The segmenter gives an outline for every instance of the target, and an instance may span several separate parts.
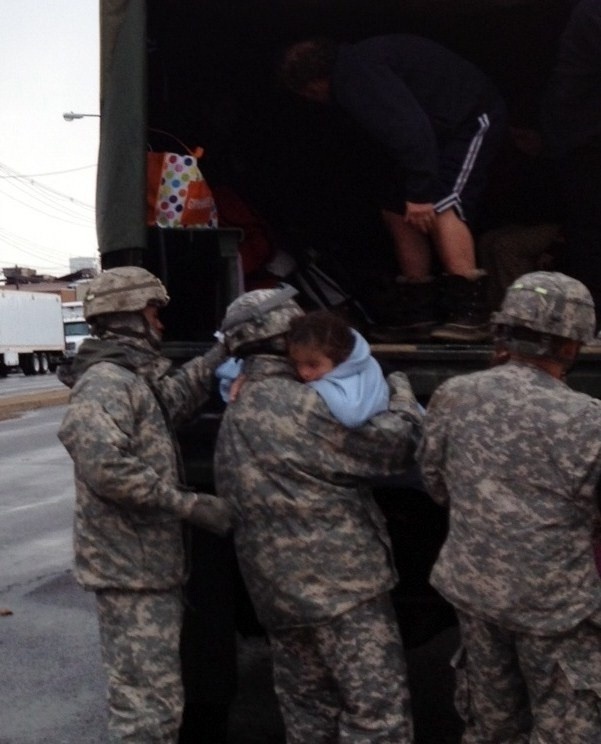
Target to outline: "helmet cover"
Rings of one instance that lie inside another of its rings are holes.
[[[515,280],[507,289],[500,311],[493,314],[492,321],[495,325],[527,328],[537,332],[574,340],[583,343],[589,343],[594,338],[596,321],[594,305],[590,292],[582,282],[558,272],[539,271],[526,274]]]
[[[96,316],[104,314],[127,312],[140,312],[150,304],[154,304],[161,307],[167,305],[169,301],[169,297],[163,284],[158,278],[144,268],[133,266],[123,266],[103,271],[100,275],[91,281],[84,298],[84,317],[88,320]]]
[[[300,307],[292,298],[298,292],[292,287],[287,285],[280,288],[272,289],[260,289],[248,292],[238,297],[228,307],[220,330],[224,336],[224,341],[229,353],[235,355],[243,346],[272,338],[286,333],[289,329],[290,319],[304,315],[304,311]]]

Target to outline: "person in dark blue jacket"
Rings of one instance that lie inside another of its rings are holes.
[[[377,196],[382,217],[391,235],[400,271],[398,289],[400,326],[417,334],[432,330],[435,320],[433,271],[434,256],[444,275],[444,286],[451,315],[445,325],[434,330],[432,336],[439,339],[478,341],[488,334],[488,315],[484,300],[484,274],[476,266],[474,242],[470,225],[485,184],[487,170],[505,133],[507,109],[491,81],[475,66],[431,40],[412,35],[396,34],[369,38],[354,44],[336,44],[327,39],[312,39],[295,43],[284,52],[278,73],[284,86],[311,102],[336,104],[362,127],[366,135],[388,151],[392,166],[382,177],[382,190]]]

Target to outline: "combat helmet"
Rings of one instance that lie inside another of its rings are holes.
[[[558,272],[539,271],[526,274],[518,278],[508,287],[500,311],[493,314],[492,321],[495,326],[526,328],[539,333],[573,340],[583,343],[589,343],[594,337],[596,324],[594,304],[590,292],[580,281]]]
[[[84,316],[88,321],[96,316],[113,313],[132,312],[138,312],[142,310],[149,304],[155,304],[161,307],[167,305],[169,297],[163,284],[158,278],[144,268],[133,266],[124,266],[106,270],[91,281],[84,297]]]
[[[303,309],[292,299],[299,292],[289,285],[284,285],[278,288],[253,290],[242,295],[232,302],[228,307],[220,329],[224,337],[225,346],[230,354],[235,355],[245,346],[276,337],[286,333],[292,318],[304,315]]]

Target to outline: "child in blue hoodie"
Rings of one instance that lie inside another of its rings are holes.
[[[288,336],[288,353],[300,379],[314,388],[323,399],[334,417],[347,427],[359,427],[376,414],[388,409],[389,399],[389,389],[379,364],[371,354],[367,341],[340,317],[326,310],[318,310],[292,320]]]
[[[388,409],[389,399],[389,388],[379,364],[371,354],[368,342],[355,330],[349,327],[342,318],[326,310],[319,310],[291,320],[288,336],[288,355],[301,380],[315,389],[322,398],[332,414],[339,422],[350,428],[362,426],[373,416]],[[394,483],[398,486],[424,490],[419,469],[416,465]]]
[[[300,380],[312,386],[324,400],[334,417],[347,427],[359,427],[374,415],[388,409],[389,389],[379,364],[371,355],[368,343],[358,332],[350,328],[342,318],[326,310],[316,310],[293,320],[288,335],[289,357],[297,372]],[[222,398],[226,403],[236,397],[243,381],[243,360],[229,358],[216,371]]]
[[[368,342],[355,330],[349,327],[342,318],[327,310],[317,310],[291,320],[288,336],[288,351],[290,359],[297,372],[299,379],[313,387],[325,402],[333,416],[345,426],[352,428],[361,426],[373,416],[388,409],[389,399],[389,389],[379,364],[371,354]],[[219,380],[221,396],[226,403],[237,396],[243,380],[243,361],[229,357],[215,372]]]

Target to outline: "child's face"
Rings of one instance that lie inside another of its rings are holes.
[[[296,369],[299,378],[304,382],[311,382],[319,379],[334,368],[334,362],[320,350],[314,347],[300,344],[290,344],[288,352],[290,360]]]

